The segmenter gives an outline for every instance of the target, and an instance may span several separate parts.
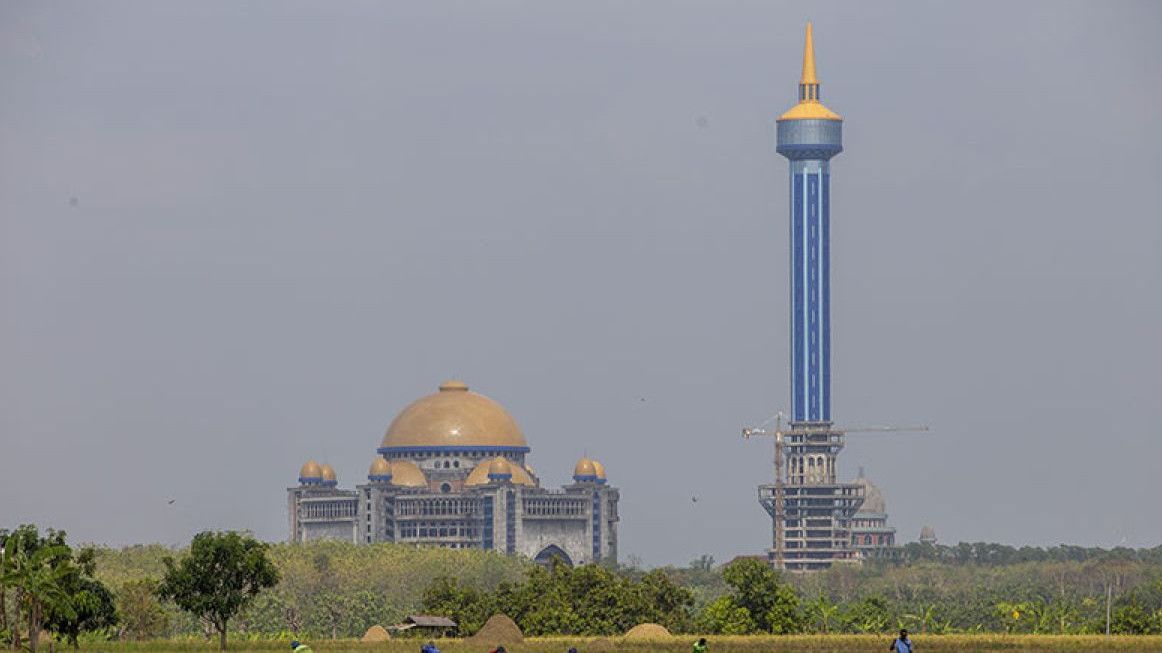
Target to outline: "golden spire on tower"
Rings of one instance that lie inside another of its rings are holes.
[[[806,30],[801,79],[799,85],[799,103],[783,114],[778,120],[798,120],[809,119],[842,120],[840,116],[829,109],[821,103],[819,91],[820,85],[816,75],[812,24],[808,22]]]
[[[801,85],[818,85],[818,81],[816,75],[813,39],[812,23],[808,22],[806,28],[806,34],[802,68]]]

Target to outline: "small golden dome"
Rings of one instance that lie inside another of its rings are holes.
[[[323,464],[321,467],[321,473],[323,481],[332,482],[338,481],[337,480],[336,474],[333,468],[328,464]]]
[[[591,459],[595,472],[596,477],[601,480],[605,480],[606,476],[605,469],[602,463],[595,459]]]
[[[535,476],[535,471],[533,467],[527,463],[525,463],[524,468],[525,471],[531,476]]]
[[[491,476],[512,476],[512,467],[507,460],[501,457],[496,457],[488,464],[488,474]]]
[[[390,478],[392,474],[390,463],[382,457],[377,457],[370,466],[368,476],[369,480],[378,480]]]
[[[512,483],[527,486],[537,486],[531,475],[518,465],[511,465],[512,477]]]
[[[497,447],[528,451],[528,446],[524,436],[510,414],[498,403],[483,395],[473,392],[462,381],[450,380],[441,385],[438,392],[417,400],[405,408],[390,425],[382,441],[381,449],[446,448],[461,448]]]
[[[300,483],[312,482],[317,483],[323,481],[323,472],[318,463],[313,460],[309,460],[301,467],[299,477]]]
[[[582,457],[575,466],[574,475],[574,480],[597,480],[596,468],[593,461],[586,457]]]
[[[429,485],[427,479],[424,473],[416,464],[406,460],[395,460],[391,462],[391,483],[394,485],[408,487],[421,487]]]
[[[535,486],[535,483],[527,472],[519,466],[511,463],[503,457],[497,457],[490,460],[482,461],[469,473],[464,484],[468,487],[486,485],[497,480],[490,477],[501,477],[509,474],[509,480],[514,484],[528,486]]]

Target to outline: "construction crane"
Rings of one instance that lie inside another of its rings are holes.
[[[742,429],[742,437],[747,440],[756,436],[772,436],[774,443],[774,492],[773,539],[776,568],[784,569],[784,480],[783,476],[784,464],[784,436],[788,431],[783,428],[784,413],[780,411],[757,427],[747,427]],[[927,432],[930,428],[926,425],[904,426],[867,426],[847,428],[821,425],[828,433],[841,437],[849,433],[918,432]],[[774,422],[773,431],[763,428]]]

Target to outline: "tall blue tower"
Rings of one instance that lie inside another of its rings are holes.
[[[797,104],[777,119],[777,151],[790,161],[791,403],[791,428],[776,427],[775,482],[759,486],[759,502],[772,518],[773,545],[768,555],[775,568],[799,571],[825,570],[837,561],[858,560],[858,553],[851,543],[851,520],[864,500],[862,485],[838,482],[837,457],[844,445],[844,432],[833,428],[831,420],[830,277],[830,159],[842,151],[842,118],[820,102],[820,87],[815,71],[812,26],[808,24]]]
[[[830,177],[829,160],[842,151],[842,118],[820,102],[820,87],[815,71],[812,26],[807,24],[802,74],[798,90],[798,103],[777,119],[777,152],[790,160],[790,178],[791,380],[791,423],[831,423],[830,358]]]

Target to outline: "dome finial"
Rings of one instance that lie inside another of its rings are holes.
[[[807,22],[806,31],[802,70],[801,85],[816,85],[819,83],[816,76],[815,61],[813,43],[813,33],[812,22]]]
[[[816,75],[816,70],[813,39],[813,24],[808,22],[806,28],[801,80],[798,85],[798,104],[780,116],[778,120],[801,120],[808,119],[841,120],[840,116],[821,104],[820,84]]]

